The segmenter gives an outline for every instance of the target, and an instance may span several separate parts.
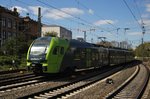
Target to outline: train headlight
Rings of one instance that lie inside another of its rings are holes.
[[[34,67],[37,65],[35,64],[30,65]]]

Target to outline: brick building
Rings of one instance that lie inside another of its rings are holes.
[[[20,34],[18,33],[24,33],[26,37],[26,40],[33,39],[34,39],[39,36],[41,36],[38,33],[38,23],[30,18],[29,16],[25,17],[20,17],[18,11],[17,13],[17,8],[14,8],[13,11],[10,10],[4,7],[0,6],[0,46],[2,46],[6,40],[12,37],[16,37],[16,36]]]
[[[13,36],[16,36],[19,32],[19,27],[18,29],[19,23],[19,19],[20,21],[19,14],[20,13],[18,13],[16,8],[14,8],[14,11],[11,11],[5,8],[0,6],[0,47],[5,41],[5,40]]]
[[[20,18],[19,26],[19,30],[20,32],[25,34],[26,36],[26,40],[34,39],[41,36],[40,35],[38,32],[38,23],[39,22],[35,21],[28,16],[26,17]]]

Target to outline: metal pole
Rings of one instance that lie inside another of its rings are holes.
[[[39,6],[38,11],[38,36],[41,36],[41,8]]]
[[[86,43],[86,31],[82,31],[84,32],[84,40]]]
[[[0,49],[2,45],[2,20],[0,16],[0,41],[1,39],[0,45]]]
[[[128,43],[126,35],[126,31],[130,29],[128,28],[124,28],[124,30],[125,42]],[[124,48],[128,49],[127,48],[127,44],[125,44]]]
[[[119,42],[118,34],[118,32],[120,28],[117,28],[117,41]],[[119,47],[119,43],[118,42],[117,46]]]
[[[144,62],[144,40],[145,28],[146,27],[142,26],[142,32],[143,30],[142,35],[143,33],[142,38],[142,50],[143,48],[142,55],[142,59]]]

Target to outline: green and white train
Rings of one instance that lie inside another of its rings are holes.
[[[112,65],[124,63],[132,61],[134,59],[133,52],[128,50],[116,48],[107,48],[102,46],[98,46],[90,43],[85,42],[81,42],[77,40],[68,40],[60,38],[54,37],[40,37],[33,42],[29,48],[27,55],[27,64],[28,70],[30,70],[34,72],[35,73],[56,73],[72,71],[85,69],[94,68],[99,68],[105,66],[112,66]]]

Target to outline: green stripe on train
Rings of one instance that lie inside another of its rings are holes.
[[[69,46],[69,42],[67,40],[54,37],[52,37],[52,38],[49,49],[46,56],[47,63],[43,64],[43,66],[47,66],[48,70],[49,71],[43,71],[46,73],[58,73],[60,69],[61,64],[65,53],[67,50]],[[57,48],[58,48],[58,52],[55,56],[54,52],[54,49]],[[60,53],[62,46],[64,49],[64,54],[62,54]]]

